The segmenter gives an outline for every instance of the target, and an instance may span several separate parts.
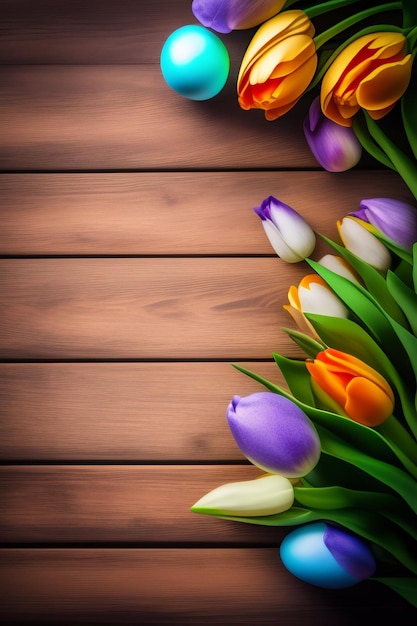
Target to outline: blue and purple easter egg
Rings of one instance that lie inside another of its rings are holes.
[[[341,589],[353,586],[373,575],[376,568],[376,563],[372,552],[367,544],[360,538],[341,529],[323,522],[319,522],[301,526],[287,535],[282,542],[280,548],[280,556],[284,565],[292,574],[305,582],[319,587],[331,589]]]

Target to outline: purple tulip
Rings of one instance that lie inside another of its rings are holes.
[[[349,214],[371,225],[380,233],[406,249],[411,249],[413,245],[417,240],[417,209],[413,206],[405,202],[389,198],[374,198],[370,199],[365,199],[360,202],[360,210]]]
[[[305,137],[310,148],[315,158],[324,169],[331,172],[341,172],[353,168],[359,161],[362,155],[362,148],[352,128],[342,126],[325,117],[321,110],[319,96],[313,100],[303,125]]]
[[[288,534],[281,543],[280,550],[280,557],[286,568],[295,576],[306,582],[323,588],[340,589],[352,586],[372,576],[376,570],[376,561],[370,548],[362,539],[342,529],[323,522],[319,522],[302,526]]]
[[[234,30],[248,29],[258,25],[264,22],[278,13],[285,4],[285,0],[193,0],[192,5],[192,12],[202,25],[221,33],[228,33]]]
[[[320,441],[314,425],[301,409],[289,399],[271,392],[258,392],[245,397],[234,396],[227,410],[227,420],[233,436],[242,453],[255,465],[267,472],[279,474],[288,478],[296,478],[304,476],[314,468],[320,458]]]
[[[293,263],[301,261],[308,257],[314,249],[316,242],[315,234],[313,230],[300,214],[289,206],[272,196],[270,196],[263,200],[260,206],[254,208],[255,213],[260,217],[266,234],[273,248],[278,256],[289,263]]]

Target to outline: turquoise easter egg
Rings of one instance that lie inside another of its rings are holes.
[[[166,40],[163,46],[160,57],[160,65],[163,76],[167,84],[180,95],[193,100],[207,100],[218,94],[223,88],[228,78],[230,67],[230,59],[227,49],[219,37],[205,27],[197,25],[188,25],[175,30]]]
[[[376,563],[370,548],[360,538],[345,531],[325,523],[320,522],[302,526],[288,534],[281,543],[280,550],[280,556],[284,565],[293,575],[310,584],[320,587],[331,589],[341,589],[350,587],[373,575],[376,568]]]

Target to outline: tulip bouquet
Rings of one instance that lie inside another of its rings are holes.
[[[342,245],[324,237],[333,252],[314,262],[309,256],[315,248],[316,234],[297,212],[270,195],[255,210],[276,253],[286,262],[305,260],[314,271],[289,288],[287,310],[297,324],[297,330],[283,329],[305,353],[305,358],[292,359],[280,354],[272,354],[287,384],[286,389],[236,364],[236,368],[258,381],[267,389],[243,398],[235,396],[227,409],[227,420],[233,436],[243,455],[263,472],[256,480],[225,484],[204,495],[191,510],[241,522],[271,526],[300,526],[283,540],[280,551],[283,564],[300,579],[322,587],[345,588],[369,577],[390,587],[417,607],[417,214],[415,206],[388,198],[363,199],[358,209],[337,222]]]
[[[280,546],[281,560],[289,571],[306,582],[326,588],[345,588],[370,578],[391,588],[417,608],[417,207],[392,198],[368,198],[337,223],[340,244],[314,231],[297,211],[270,195],[254,209],[276,254],[286,263],[306,262],[310,270],[299,284],[290,286],[285,307],[297,327],[283,329],[302,351],[304,357],[297,359],[274,353],[273,357],[287,385],[282,386],[234,363],[235,368],[259,382],[265,389],[245,397],[233,396],[226,413],[230,430],[240,450],[262,473],[254,480],[220,485],[191,506],[192,511],[230,520],[268,526],[297,527],[286,536]],[[193,13],[203,26],[223,34],[238,29],[257,29],[243,57],[237,79],[237,100],[242,109],[262,109],[268,121],[276,120],[297,104],[301,97],[317,88],[303,126],[306,140],[318,163],[327,171],[340,172],[356,166],[364,149],[383,165],[397,172],[417,201],[417,91],[412,66],[417,49],[417,1],[374,3],[335,22],[318,35],[312,20],[325,13],[333,14],[358,0],[330,0],[319,3],[286,0],[192,0]],[[404,139],[401,149],[381,125],[386,115],[395,115]],[[316,262],[312,259],[318,236],[325,241],[331,251]],[[397,23],[377,23],[386,14],[397,16]]]
[[[413,0],[382,3],[364,2],[369,6],[333,23],[327,30],[317,34],[313,20],[324,14],[334,15],[338,9],[357,4],[359,0],[329,0],[317,4],[300,0],[192,0],[192,11],[202,25],[220,33],[258,27],[244,54],[237,79],[238,103],[243,110],[263,109],[266,120],[273,121],[284,115],[306,94],[319,90],[311,105],[304,127],[306,139],[316,159],[327,171],[343,171],[357,165],[364,149],[383,165],[397,172],[417,198],[417,126],[415,122],[417,107],[417,90],[413,81],[413,62],[417,49],[417,3]],[[395,108],[398,102],[400,107],[400,121],[405,137],[405,145],[399,148],[378,122]],[[387,14],[395,23],[384,23]],[[348,33],[348,38],[340,40],[344,33]],[[380,15],[383,23],[375,24]]]

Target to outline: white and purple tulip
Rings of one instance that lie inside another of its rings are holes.
[[[272,247],[278,256],[288,263],[295,263],[303,260],[309,256],[315,248],[316,242],[316,238],[314,232],[310,226],[299,213],[273,196],[267,196],[259,206],[254,208],[255,213],[261,218],[263,227]]]
[[[404,248],[411,250],[412,246],[417,240],[417,209],[412,205],[405,202],[389,198],[373,198],[361,200],[359,210],[349,214],[369,224],[382,234]]]
[[[258,392],[245,397],[234,396],[227,409],[227,419],[232,434],[238,446],[244,455],[255,465],[267,472],[279,474],[288,478],[298,478],[304,476],[314,468],[320,457],[320,441],[316,430],[311,420],[307,416],[297,405],[287,398],[271,392]]]
[[[378,270],[385,273],[391,265],[392,258],[388,249],[377,237],[372,234],[363,222],[363,221],[356,217],[348,215],[336,223],[340,237],[345,247],[359,258]]]
[[[194,15],[203,26],[210,28],[220,33],[228,33],[234,30],[239,30],[248,29],[258,25],[264,22],[278,13],[285,4],[285,0],[193,0],[192,5],[192,11]]]
[[[307,583],[323,588],[334,589],[341,589],[350,587],[372,576],[376,569],[376,561],[370,548],[362,539],[342,529],[323,522],[318,522],[304,525],[289,533],[282,542],[280,548],[280,556],[284,565],[293,575]]]
[[[361,158],[362,154],[362,148],[352,128],[339,125],[326,117],[321,110],[319,96],[313,100],[303,124],[304,135],[312,153],[320,165],[326,170],[330,172],[340,172],[348,170],[357,165]]]

